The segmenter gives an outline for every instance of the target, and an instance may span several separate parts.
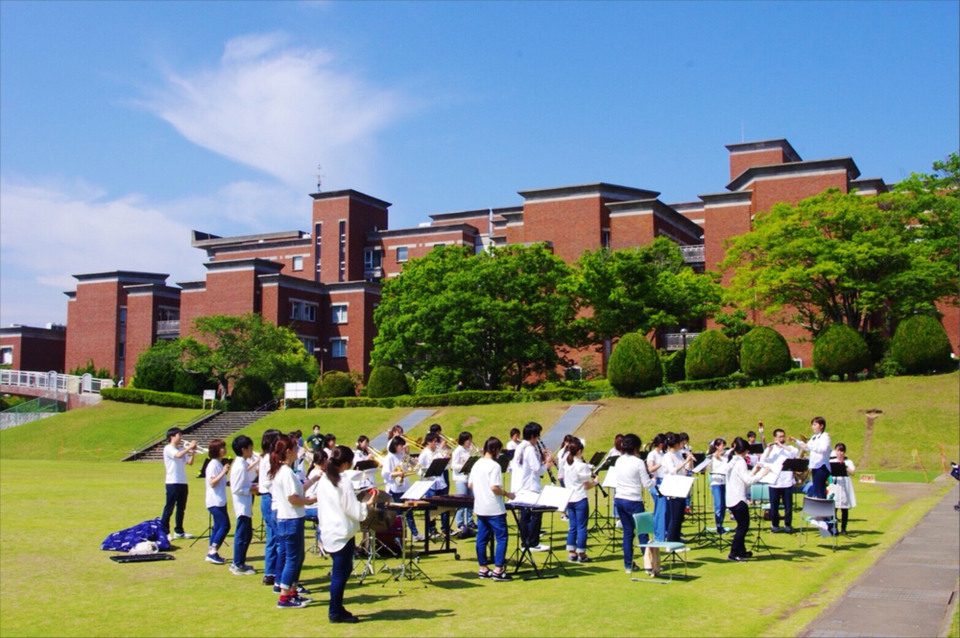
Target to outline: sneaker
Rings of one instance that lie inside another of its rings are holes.
[[[281,586],[280,588],[279,584],[274,584],[273,588],[273,592],[278,594],[281,593]]]
[[[359,623],[359,619],[355,616],[351,616],[343,615],[344,616],[333,617],[329,617],[329,622],[336,624],[340,623],[353,624]]]
[[[751,558],[753,557],[753,553],[750,551],[745,551],[742,555],[743,558]]]
[[[478,578],[483,579],[489,579],[492,577],[492,573],[489,569],[487,570],[478,572]]]
[[[727,557],[727,560],[733,562],[746,562],[746,558],[744,557],[731,555]]]
[[[413,536],[413,542],[423,542],[425,541],[425,537],[421,534],[418,534]]]
[[[618,529],[622,529],[622,521],[618,519],[616,522],[615,527]]]
[[[633,572],[632,568],[625,568],[625,573],[630,574]]]
[[[275,586],[275,576],[269,575],[265,575],[262,580],[262,584],[266,586]]]
[[[770,532],[775,534],[784,532],[784,528],[771,526],[770,531]]]
[[[568,562],[573,563],[579,563],[580,561],[579,557],[576,555],[568,555]]]
[[[216,553],[212,554],[206,554],[205,561],[213,564],[220,565],[225,564],[225,560]]]
[[[281,600],[277,602],[277,607],[282,609],[291,608],[302,608],[306,606],[306,603],[300,601],[294,598],[292,598],[285,601]]]
[[[303,586],[298,584],[296,589],[296,593],[298,596],[301,595],[305,595],[311,593],[308,589]]]
[[[230,570],[232,574],[239,575],[252,575],[256,574],[256,570],[251,566],[245,564],[241,565],[230,564]]]
[[[498,582],[503,582],[512,581],[512,576],[504,570],[498,571],[500,572],[494,571],[491,572],[491,580]]]
[[[293,599],[306,605],[314,601],[312,600],[314,599],[306,597],[298,595],[294,595]]]
[[[560,518],[561,521],[565,521],[565,522],[569,520],[566,514],[562,514]]]
[[[581,563],[587,563],[592,562],[590,558],[588,556],[584,555],[578,557],[578,562]]]
[[[530,548],[531,553],[532,552],[546,552],[550,550],[549,546],[543,544],[539,544],[539,545]]]
[[[173,539],[191,539],[195,538],[195,536],[189,533],[177,533],[175,532],[172,536]]]
[[[783,533],[791,534],[796,533],[795,529],[789,526],[783,528]]]

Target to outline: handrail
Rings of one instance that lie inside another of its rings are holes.
[[[140,453],[162,441],[166,432],[171,428],[176,427],[180,427],[183,431],[219,411],[215,410],[206,410],[189,422],[176,422],[167,426],[155,434],[134,446],[131,455]]]
[[[86,375],[81,376],[57,373],[29,371],[6,369],[8,370],[0,370],[0,385],[34,388],[52,391],[63,391],[71,394],[71,387],[74,394],[86,392],[97,393],[104,387],[113,387],[114,383],[112,379],[102,379]],[[84,380],[89,380],[88,386],[84,387]]]
[[[278,402],[279,401],[275,398],[270,401],[265,403],[259,407],[255,408],[254,412],[260,412],[273,411],[276,407]]]

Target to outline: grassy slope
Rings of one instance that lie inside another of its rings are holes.
[[[461,431],[469,431],[480,446],[489,436],[497,436],[505,445],[509,438],[509,430],[514,427],[522,429],[523,425],[533,420],[548,428],[559,419],[571,404],[555,402],[542,403],[526,403],[503,405],[463,406],[439,408],[436,413],[412,430],[410,434],[415,438],[425,435],[432,423],[440,424],[445,435],[455,439]]]
[[[598,557],[600,541],[590,538],[589,553],[597,559],[592,565],[568,565],[571,576],[553,580],[502,584],[476,581],[472,542],[462,542],[463,562],[448,556],[423,558],[421,565],[436,582],[427,589],[408,582],[400,596],[395,586],[381,587],[379,581],[360,587],[349,583],[346,604],[365,620],[359,627],[327,626],[325,605],[330,561],[308,554],[304,576],[318,602],[306,610],[281,614],[274,608],[275,598],[256,578],[234,577],[224,568],[202,562],[206,542],[179,545],[175,561],[124,565],[112,563],[98,545],[108,533],[158,514],[162,504],[162,469],[158,464],[70,463],[7,460],[0,466],[2,535],[0,539],[0,636],[100,635],[260,635],[287,636],[320,633],[324,635],[451,635],[459,626],[469,633],[496,636],[529,635],[635,635],[649,631],[664,635],[793,635],[916,522],[949,485],[924,486],[925,498],[895,499],[883,485],[857,485],[860,506],[853,511],[851,539],[843,539],[836,554],[812,535],[801,550],[794,536],[764,536],[775,548],[778,560],[757,560],[742,566],[725,562],[714,548],[691,552],[691,580],[657,588],[628,581],[619,554]],[[207,524],[200,480],[192,477],[186,529],[198,534]],[[717,612],[724,607],[722,592],[736,592],[739,614]],[[262,569],[262,544],[256,541],[250,550],[251,563]],[[51,606],[49,597],[37,596],[36,590],[70,592]],[[564,524],[557,518],[553,546],[560,546]]]
[[[118,460],[129,454],[133,447],[177,422],[186,423],[202,413],[197,410],[170,408],[103,401],[95,406],[75,410],[0,432],[0,459],[29,459],[56,458],[60,460]]]
[[[259,449],[260,436],[268,429],[275,428],[285,433],[300,429],[305,439],[311,435],[314,423],[320,425],[322,434],[333,433],[338,439],[338,443],[354,447],[357,437],[362,434],[372,439],[408,414],[411,410],[403,408],[386,409],[380,408],[352,408],[348,409],[291,409],[275,412],[237,433],[249,436],[255,441],[255,449]]]

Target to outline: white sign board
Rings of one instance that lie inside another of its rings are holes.
[[[285,383],[284,388],[284,399],[308,399],[308,383],[304,382],[302,383]]]
[[[216,390],[203,390],[202,401],[216,401]]]

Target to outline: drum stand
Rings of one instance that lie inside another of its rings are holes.
[[[377,549],[386,549],[386,545],[376,537],[376,533],[371,531],[368,534],[368,550],[363,569],[358,577],[358,584],[362,584],[367,577],[375,575],[379,572],[390,571],[390,567],[385,560],[380,559],[380,555]],[[378,571],[377,566],[378,559],[382,564],[381,568]]]
[[[405,508],[400,509],[401,527],[401,559],[399,568],[388,570],[394,572],[392,580],[398,584],[398,592],[402,594],[402,583],[404,579],[412,581],[420,578],[424,578],[432,584],[432,580],[422,569],[419,565],[419,556],[414,552],[412,534],[408,542],[406,515]],[[388,579],[383,584],[384,587],[392,579]],[[425,589],[428,583],[424,583]]]

